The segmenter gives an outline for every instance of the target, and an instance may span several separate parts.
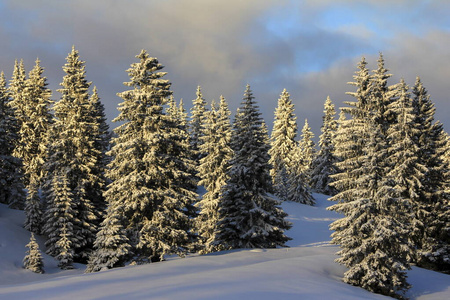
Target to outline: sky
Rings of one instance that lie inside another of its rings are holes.
[[[37,57],[40,59],[55,101],[59,100],[58,89],[64,75],[62,68],[73,44],[86,64],[86,77],[97,88],[110,122],[118,115],[117,107],[121,100],[116,94],[127,89],[122,83],[129,80],[126,71],[132,63],[137,62],[136,55],[144,48],[165,67],[166,77],[171,81],[175,100],[183,99],[186,109],[191,109],[197,86],[201,86],[203,96],[209,103],[222,95],[228,100],[231,110],[235,111],[242,99],[246,84],[250,84],[266,123],[271,128],[278,99],[284,88],[288,91],[295,105],[299,131],[307,118],[317,138],[320,134],[324,103],[328,95],[337,108],[343,106],[343,101],[352,99],[344,93],[354,91],[354,87],[349,84],[362,56],[366,57],[369,69],[376,69],[378,54],[383,53],[386,67],[393,75],[389,83],[393,84],[404,78],[407,84],[413,86],[416,76],[420,77],[437,108],[436,118],[442,122],[446,130],[450,131],[450,86],[450,1],[444,0],[228,0],[64,0],[0,0],[0,68],[9,79],[16,59],[23,59],[27,70],[31,70]]]

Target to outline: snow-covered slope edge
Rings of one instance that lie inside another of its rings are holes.
[[[328,224],[340,216],[325,210],[329,204],[324,196],[316,194],[317,206],[311,207],[295,203],[283,203],[283,207],[289,214],[289,220],[295,224],[287,234],[294,239],[288,243],[292,248],[263,250],[259,249],[230,251],[201,256],[193,255],[183,259],[171,258],[165,262],[139,266],[132,266],[91,274],[82,274],[84,265],[77,265],[77,270],[59,271],[53,258],[44,255],[46,274],[39,275],[20,268],[26,250],[24,246],[28,242],[29,234],[20,226],[23,219],[23,213],[0,206],[0,299],[97,299],[102,298],[125,299],[381,299],[385,297],[342,283],[341,278],[345,268],[333,262],[338,247],[329,245],[329,235]],[[417,268],[410,272],[409,282],[414,286],[407,295],[413,299],[450,299],[450,276]]]

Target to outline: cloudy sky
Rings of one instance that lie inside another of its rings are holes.
[[[351,81],[359,60],[365,55],[371,69],[376,68],[376,61],[380,51],[384,55],[387,67],[393,75],[391,84],[403,77],[411,86],[419,75],[437,107],[437,118],[443,122],[446,130],[450,131],[450,1],[444,0],[179,0],[19,0],[0,0],[0,70],[4,71],[7,77],[11,76],[15,59],[24,59],[27,72],[31,69],[37,56],[41,60],[51,88],[57,90],[64,74],[61,68],[73,44],[79,50],[81,58],[86,62],[87,78],[97,86],[109,120],[117,116],[116,107],[121,100],[115,94],[126,89],[123,82],[128,80],[127,69],[141,49],[145,49],[165,66],[176,100],[182,98],[189,110],[197,85],[201,86],[205,99],[209,102],[223,94],[234,111],[241,102],[246,83],[250,84],[268,125],[272,124],[274,111],[280,94],[285,87],[295,103],[300,130],[306,117],[318,137],[324,102],[328,94],[337,107],[342,106],[342,102],[349,99],[344,93],[355,89],[346,83]],[[59,94],[54,92],[53,99],[58,100]]]

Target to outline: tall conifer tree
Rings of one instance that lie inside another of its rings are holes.
[[[226,183],[228,176],[229,162],[233,152],[230,146],[231,133],[230,112],[225,98],[221,96],[219,107],[217,109],[214,101],[211,105],[211,109],[205,114],[205,119],[202,130],[202,142],[200,150],[207,155],[200,160],[199,173],[200,180],[199,184],[205,187],[206,191],[202,198],[197,204],[200,210],[199,214],[196,220],[196,229],[200,235],[201,241],[200,253],[203,254],[220,250],[220,246],[217,243],[217,237],[219,218],[219,213],[221,190]]]
[[[217,244],[225,248],[273,248],[277,246],[284,246],[289,239],[284,233],[292,225],[284,218],[288,215],[278,206],[279,202],[272,198],[267,194],[272,188],[271,183],[269,159],[268,151],[270,147],[267,142],[268,137],[263,128],[263,122],[249,85],[247,85],[242,103],[236,115],[233,125],[234,130],[231,139],[231,147],[235,153],[230,161],[231,167],[228,173],[229,178],[227,184],[223,187],[219,211],[221,220],[219,224],[219,231],[217,235]]]
[[[22,179],[23,175],[22,170],[22,165],[21,160],[13,155],[18,136],[17,134],[18,128],[17,120],[14,115],[14,110],[10,104],[11,99],[9,91],[7,90],[5,77],[3,71],[0,75],[0,179],[0,203],[8,204],[12,208],[19,209],[23,209],[26,195],[25,194]]]
[[[269,151],[270,157],[269,161],[272,166],[270,173],[272,177],[275,192],[278,197],[283,200],[287,200],[288,196],[288,175],[293,167],[292,155],[297,143],[295,140],[297,135],[297,128],[296,117],[294,111],[294,106],[291,100],[288,92],[284,89],[278,101],[278,105],[275,112],[275,118],[271,138],[271,147]]]
[[[201,136],[202,138],[202,124],[204,119],[204,115],[206,110],[206,101],[203,97],[200,86],[198,86],[196,93],[197,98],[193,100],[193,106],[191,109],[190,134],[191,139],[190,140],[191,148],[194,154],[193,158],[197,165],[199,164],[199,161],[205,154],[201,152],[200,147],[202,141]]]

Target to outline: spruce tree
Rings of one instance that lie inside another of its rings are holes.
[[[10,94],[6,87],[6,81],[3,71],[0,75],[0,179],[0,203],[8,204],[10,208],[19,209],[23,209],[26,195],[25,194],[22,179],[23,175],[22,170],[22,165],[21,160],[13,155],[14,150],[18,137],[17,133],[18,129],[17,120],[14,115],[14,111],[10,104],[11,99]]]
[[[287,187],[288,185],[287,194],[287,200],[289,201],[296,202],[308,205],[314,205],[315,201],[312,195],[309,187],[307,174],[305,172],[303,157],[303,151],[298,144],[292,151],[291,155],[292,161],[292,166],[289,173],[287,173]]]
[[[278,206],[279,202],[266,194],[272,189],[271,184],[269,158],[268,151],[270,147],[267,141],[267,135],[263,132],[262,119],[249,85],[247,85],[241,105],[235,117],[231,142],[231,147],[234,153],[230,161],[231,166],[228,172],[229,178],[221,193],[219,213],[220,217],[219,228],[216,244],[223,248],[273,248],[277,246],[284,246],[289,239],[284,233],[292,225],[284,218],[288,215]]]
[[[415,121],[419,126],[419,131],[415,138],[419,148],[419,163],[426,167],[427,171],[421,181],[423,187],[420,192],[419,199],[414,203],[415,217],[423,223],[419,231],[414,237],[416,245],[419,249],[416,262],[419,266],[441,271],[450,271],[450,229],[450,211],[448,208],[449,199],[448,193],[449,171],[450,167],[441,156],[447,151],[447,134],[444,132],[442,124],[434,119],[435,108],[428,93],[420,79],[421,78],[417,78],[414,86],[412,92]]]
[[[137,261],[163,260],[165,254],[184,254],[190,238],[186,230],[189,219],[186,212],[195,193],[183,186],[192,178],[188,171],[188,162],[180,152],[185,149],[186,141],[180,134],[180,129],[174,126],[173,118],[164,113],[164,107],[172,93],[169,80],[163,79],[166,73],[161,71],[163,67],[156,58],[151,58],[144,49],[138,56],[139,62],[133,63],[128,71],[131,80],[125,83],[130,89],[118,94],[123,100],[119,108],[120,114],[114,121],[123,123],[114,130],[118,137],[113,138],[113,147],[110,153],[113,158],[108,171],[108,176],[112,181],[105,194],[108,203],[121,203],[122,211],[116,212],[120,217],[120,221],[126,232]]]
[[[22,126],[22,123],[28,118],[27,109],[27,100],[23,93],[26,85],[26,73],[23,60],[17,61],[16,59],[14,67],[13,75],[10,81],[9,88],[10,95],[11,99],[10,104],[14,111],[14,114],[17,121],[17,124],[19,131]],[[21,159],[26,152],[27,145],[17,140],[15,145],[14,154],[17,157]]]
[[[46,160],[46,153],[48,141],[48,132],[53,120],[52,114],[50,112],[51,98],[51,92],[47,87],[47,79],[42,75],[44,70],[40,65],[40,60],[37,59],[34,67],[30,72],[28,78],[25,82],[25,87],[23,90],[23,96],[25,99],[25,111],[27,118],[23,119],[19,133],[20,140],[19,144],[27,145],[23,149],[22,156],[24,173],[25,177],[26,188],[28,192],[25,205],[25,213],[26,217],[24,227],[28,230],[37,234],[41,232],[43,208],[41,203],[40,190],[44,174],[44,163]]]
[[[72,244],[71,233],[70,235],[71,230],[66,227],[70,227],[70,224],[64,222],[63,224],[60,237],[57,241],[55,246],[57,250],[56,258],[58,261],[58,267],[65,270],[73,269],[73,262],[74,252]]]
[[[41,253],[39,249],[39,246],[35,238],[33,233],[31,233],[30,241],[26,246],[28,249],[24,258],[23,261],[24,268],[36,273],[40,273],[40,274],[44,273],[44,268],[43,270],[44,265],[43,260]]]
[[[217,109],[214,100],[211,105],[211,109],[205,113],[205,119],[202,129],[202,143],[199,150],[207,155],[200,160],[199,173],[200,180],[198,184],[204,186],[206,191],[201,200],[196,204],[200,211],[195,223],[195,227],[201,239],[200,253],[204,254],[221,250],[217,242],[217,237],[219,218],[219,213],[221,190],[224,186],[228,178],[229,161],[233,152],[230,146],[231,133],[230,112],[225,98],[221,96],[219,107]]]
[[[278,101],[278,105],[275,112],[275,118],[271,138],[271,147],[269,151],[270,157],[269,163],[273,166],[270,172],[272,177],[275,193],[281,200],[287,200],[288,196],[288,175],[293,167],[292,155],[297,143],[296,142],[297,128],[296,117],[294,111],[294,106],[291,100],[288,92],[284,89]]]
[[[46,165],[47,176],[45,186],[47,192],[56,188],[51,186],[59,181],[52,180],[54,176],[65,176],[68,182],[68,187],[72,193],[70,200],[74,210],[73,220],[69,220],[74,228],[67,228],[67,234],[74,237],[79,242],[70,244],[74,253],[74,259],[83,262],[87,262],[95,237],[99,221],[95,211],[95,199],[101,191],[96,191],[98,187],[95,183],[100,181],[97,170],[99,151],[95,146],[99,125],[92,116],[92,106],[89,100],[88,90],[91,83],[86,80],[85,67],[84,62],[80,59],[78,51],[73,47],[66,59],[66,63],[63,67],[65,74],[59,91],[62,95],[60,100],[54,106],[55,120],[51,130],[51,141],[47,151],[49,155]],[[46,225],[48,235],[52,232],[59,231],[63,224],[52,223]],[[52,193],[46,192],[49,197],[46,202],[50,203],[57,200],[51,198]],[[47,218],[45,223],[49,223]],[[73,229],[73,233],[68,231]]]
[[[305,123],[302,131],[301,138],[299,142],[299,147],[301,151],[301,161],[302,172],[304,175],[308,186],[310,186],[309,182],[311,177],[311,165],[316,155],[315,144],[313,140],[314,136],[312,131],[306,118]]]
[[[202,125],[206,108],[206,102],[202,94],[200,85],[199,87],[198,85],[196,93],[197,98],[193,100],[193,106],[191,109],[190,134],[190,140],[191,148],[194,154],[193,158],[197,165],[199,164],[199,161],[205,154],[200,151],[200,146],[202,142],[201,135],[202,137]]]
[[[340,190],[338,194],[330,198],[339,202],[328,209],[344,214],[343,218],[332,223],[329,228],[335,231],[332,235],[332,242],[339,245],[342,249],[337,253],[340,257],[336,261],[350,268],[344,275],[345,282],[362,287],[370,291],[402,299],[404,291],[408,289],[405,270],[409,268],[407,258],[410,253],[408,237],[411,231],[407,224],[411,216],[408,212],[410,201],[404,201],[398,193],[401,189],[393,186],[394,173],[390,174],[392,158],[386,133],[391,124],[395,124],[395,119],[385,117],[397,115],[395,109],[389,112],[389,106],[394,100],[391,87],[382,87],[384,69],[379,61],[378,75],[373,78],[368,74],[364,57],[355,76],[356,92],[350,94],[356,98],[356,102],[348,102],[350,107],[342,109],[352,117],[339,123],[341,127],[338,132],[339,142],[336,147],[336,153],[341,160],[337,165],[340,172],[334,176],[336,180],[333,184]]]
[[[319,150],[314,159],[311,166],[311,175],[310,184],[313,190],[319,193],[330,195],[336,194],[335,188],[330,185],[332,179],[330,175],[334,175],[337,171],[335,164],[338,161],[334,154],[334,146],[333,142],[335,138],[337,127],[337,123],[334,117],[336,113],[330,98],[328,96],[324,105],[324,110],[323,123],[321,129],[322,134],[320,135],[319,142]]]

